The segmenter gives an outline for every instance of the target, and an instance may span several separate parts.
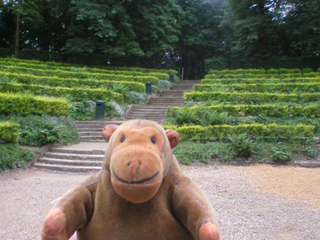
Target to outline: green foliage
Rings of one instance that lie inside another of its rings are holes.
[[[202,101],[217,101],[221,102],[244,103],[252,103],[259,104],[264,103],[281,102],[302,103],[317,102],[320,96],[320,93],[307,93],[297,94],[291,93],[293,94],[270,93],[240,92],[242,93],[234,92],[223,92],[220,91],[216,92],[197,92],[185,93],[185,100]]]
[[[171,118],[171,122],[181,125],[187,123],[191,123],[196,124],[200,120],[201,126],[223,124],[230,122],[229,116],[241,117],[248,116],[254,116],[261,115],[269,117],[277,118],[282,117],[300,117],[315,118],[320,117],[320,105],[316,104],[309,104],[304,106],[296,105],[291,105],[289,106],[277,104],[246,105],[244,104],[237,105],[225,104],[218,104],[213,105],[204,106],[200,105],[196,105],[191,107],[169,107],[167,110],[167,116]],[[188,121],[182,122],[177,122],[172,120],[176,119],[181,112],[192,112],[193,115],[197,115],[192,119],[196,119],[198,121],[191,121],[189,118]]]
[[[218,155],[222,153],[224,149],[225,148],[218,143],[207,143],[205,144],[197,143],[189,141],[184,141],[179,143],[179,145],[175,148],[174,149],[174,153],[180,163],[184,164],[189,165],[195,162],[209,163],[211,160],[218,157]]]
[[[252,139],[246,134],[248,133],[244,133],[240,134],[234,134],[229,137],[230,142],[236,156],[237,157],[244,157],[248,158],[250,156],[254,153],[254,143]]]
[[[19,114],[26,115],[31,114],[46,115],[59,116],[63,115],[67,115],[70,107],[70,105],[67,100],[63,99],[43,97],[39,96],[35,96],[28,94],[20,94],[4,93],[0,93],[0,114]]]
[[[1,151],[0,158],[0,170],[9,169],[14,167],[18,164],[23,165],[32,160],[34,156],[34,152],[26,148],[19,147],[19,145],[15,144],[0,144],[0,153]]]
[[[32,146],[42,146],[47,144],[56,142],[69,145],[70,144],[78,143],[80,138],[77,130],[74,124],[70,118],[66,117],[35,116],[29,115],[24,117],[22,116],[13,116],[0,116],[0,119],[6,120],[9,119],[19,125],[20,136],[19,137],[19,143],[22,144]]]
[[[197,92],[221,91],[230,92],[272,92],[287,93],[295,91],[295,92],[299,92],[303,93],[308,92],[320,92],[320,82],[316,83],[310,82],[312,83],[285,83],[287,84],[279,83],[264,83],[242,84],[230,84],[226,85],[216,84],[209,84],[195,85],[194,89]]]
[[[279,139],[289,139],[293,141],[296,139],[300,139],[306,137],[310,137],[314,136],[315,127],[311,125],[305,125],[301,124],[295,125],[288,125],[266,124],[239,124],[234,126],[230,125],[217,125],[205,127],[197,125],[193,126],[184,125],[182,126],[172,125],[168,124],[163,126],[167,129],[173,129],[179,132],[180,136],[182,140],[190,140],[209,141],[215,139],[223,139],[230,135],[235,135],[247,133],[249,135],[255,138],[270,139],[276,140]]]
[[[274,162],[279,163],[286,163],[290,161],[292,157],[291,153],[289,151],[286,146],[283,143],[279,142],[278,145],[272,148],[272,153],[271,157]]]
[[[55,87],[51,87],[38,85],[18,84],[15,83],[11,84],[0,84],[0,92],[23,93],[27,93],[31,92],[34,95],[58,97],[59,98],[66,98],[73,101],[90,100],[99,100],[112,101],[123,102],[123,95],[112,91],[100,88],[91,89],[89,88],[77,88]]]
[[[87,121],[94,120],[95,118],[96,101],[87,100],[86,101],[76,102],[72,102],[72,106],[69,114],[72,119],[80,121]]]
[[[31,74],[11,73],[0,71],[0,83],[17,83],[35,85],[45,85],[55,87],[62,87],[77,88],[81,87],[88,88],[101,88],[112,89],[114,85],[120,84],[126,87],[129,91],[144,92],[145,90],[144,83],[138,82],[130,82],[117,80],[113,81],[107,80],[98,80],[94,78],[87,79],[65,78],[61,78],[53,76],[36,76]]]
[[[3,141],[7,143],[17,143],[19,138],[19,125],[16,123],[9,121],[5,121],[7,122],[0,122],[0,142]]]

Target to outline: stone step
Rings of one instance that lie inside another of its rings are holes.
[[[101,166],[103,161],[101,160],[97,161],[79,160],[73,160],[63,159],[49,158],[43,157],[45,158],[39,158],[38,163],[50,164],[59,165],[63,165],[80,166],[89,166],[87,167],[94,166]]]
[[[92,134],[93,135],[83,136],[81,137],[81,141],[86,142],[90,141],[91,142],[95,142],[95,141],[99,142],[103,142],[105,141],[101,134],[100,135],[96,135]]]
[[[61,158],[65,159],[76,160],[85,160],[98,161],[103,159],[104,155],[85,154],[73,153],[68,153],[52,152],[50,151],[46,153],[44,157],[49,158],[56,158],[61,159]]]
[[[76,166],[66,165],[50,164],[40,163],[36,162],[33,166],[39,168],[46,169],[54,171],[73,172],[96,172],[101,170],[101,166]]]
[[[52,148],[51,147],[50,152],[63,153],[68,153],[72,154],[76,153],[79,154],[83,154],[100,155],[104,155],[105,152],[102,150],[96,150],[98,149],[90,150],[80,150],[76,149],[62,148]]]

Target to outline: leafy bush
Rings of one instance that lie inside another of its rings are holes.
[[[148,99],[148,95],[144,93],[134,92],[130,92],[130,94],[128,100],[128,104],[142,104],[146,103],[146,102]]]
[[[271,157],[274,162],[279,163],[286,163],[290,161],[292,157],[291,153],[288,150],[284,144],[280,142],[278,145],[272,148],[272,153]]]
[[[240,124],[235,126],[229,125],[217,125],[205,127],[201,126],[194,126],[182,125],[184,126],[170,125],[169,124],[164,126],[167,129],[173,129],[179,132],[181,139],[186,140],[196,140],[209,141],[215,138],[222,139],[229,135],[246,133],[253,137],[257,138],[270,139],[293,139],[291,140],[300,139],[306,137],[313,137],[315,127],[311,125],[305,125],[301,124],[295,125],[284,125],[270,124],[266,125],[262,124]]]
[[[254,153],[254,143],[252,139],[246,134],[248,133],[244,133],[240,134],[232,134],[229,138],[232,147],[236,156],[239,157],[248,157]]]
[[[19,145],[15,144],[0,144],[0,153],[1,151],[0,158],[0,170],[2,170],[12,168],[18,164],[23,165],[28,162],[32,160],[34,156],[34,152],[26,148],[19,147]]]
[[[21,144],[33,146],[42,146],[51,143],[57,142],[63,144],[72,144],[80,142],[80,138],[76,127],[70,118],[66,117],[35,116],[29,115],[25,117],[21,116],[0,116],[0,119],[5,119],[3,120],[12,119],[10,120],[19,124],[19,132],[20,130],[19,143]]]
[[[192,92],[190,93],[185,93],[184,95],[186,100],[203,101],[214,101],[234,103],[259,104],[265,103],[280,102],[302,103],[317,102],[320,97],[320,93],[313,93],[291,94],[265,93],[259,93],[243,92],[239,93],[237,92],[233,93],[229,92]]]
[[[195,162],[200,162],[207,163],[211,161],[212,159],[217,157],[222,151],[222,146],[218,143],[210,143],[202,144],[189,141],[182,141],[184,142],[180,142],[178,146],[174,149],[174,153],[180,163],[184,164],[189,165]]]
[[[3,141],[7,143],[16,143],[18,142],[19,134],[19,125],[16,123],[9,121],[5,121],[7,122],[0,122],[0,141]]]
[[[23,115],[34,114],[44,115],[59,116],[64,116],[68,114],[69,109],[71,106],[67,100],[63,99],[51,98],[38,96],[34,96],[30,94],[18,94],[4,93],[0,93],[0,114],[19,114]]]
[[[112,91],[100,88],[90,89],[92,88],[75,88],[57,87],[53,87],[38,85],[19,84],[15,83],[10,84],[8,83],[6,84],[0,84],[0,92],[7,92],[22,93],[31,92],[33,95],[48,96],[64,98],[74,101],[93,100],[99,100],[112,101],[123,102],[123,95]]]
[[[70,110],[70,117],[74,120],[83,121],[87,121],[94,120],[95,118],[96,103],[95,101],[87,100],[86,101],[76,102],[72,102],[72,106]]]

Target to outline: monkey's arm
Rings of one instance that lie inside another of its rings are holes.
[[[51,210],[48,214],[45,220],[42,231],[42,240],[65,240],[69,239],[76,230],[81,228],[86,225],[88,221],[91,217],[93,213],[94,206],[93,206],[96,187],[100,175],[96,174],[86,180],[81,184],[73,188],[66,193],[57,203]]]
[[[209,201],[195,183],[194,183],[188,178],[182,175],[181,174],[176,183],[173,193],[173,206],[175,214],[178,218],[184,225],[192,234],[196,240],[220,240],[220,235],[217,226],[217,221],[212,207]]]

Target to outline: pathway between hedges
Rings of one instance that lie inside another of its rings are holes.
[[[216,213],[220,224],[220,228],[223,239],[230,240],[320,240],[320,169],[297,168],[292,166],[278,167],[263,165],[256,166],[237,167],[227,166],[182,166],[182,171],[193,180],[198,183],[216,209]],[[19,170],[0,173],[0,210],[1,214],[0,223],[0,239],[11,240],[39,240],[41,228],[45,216],[58,198],[73,186],[87,178],[90,174],[75,174],[57,173],[34,169]]]

